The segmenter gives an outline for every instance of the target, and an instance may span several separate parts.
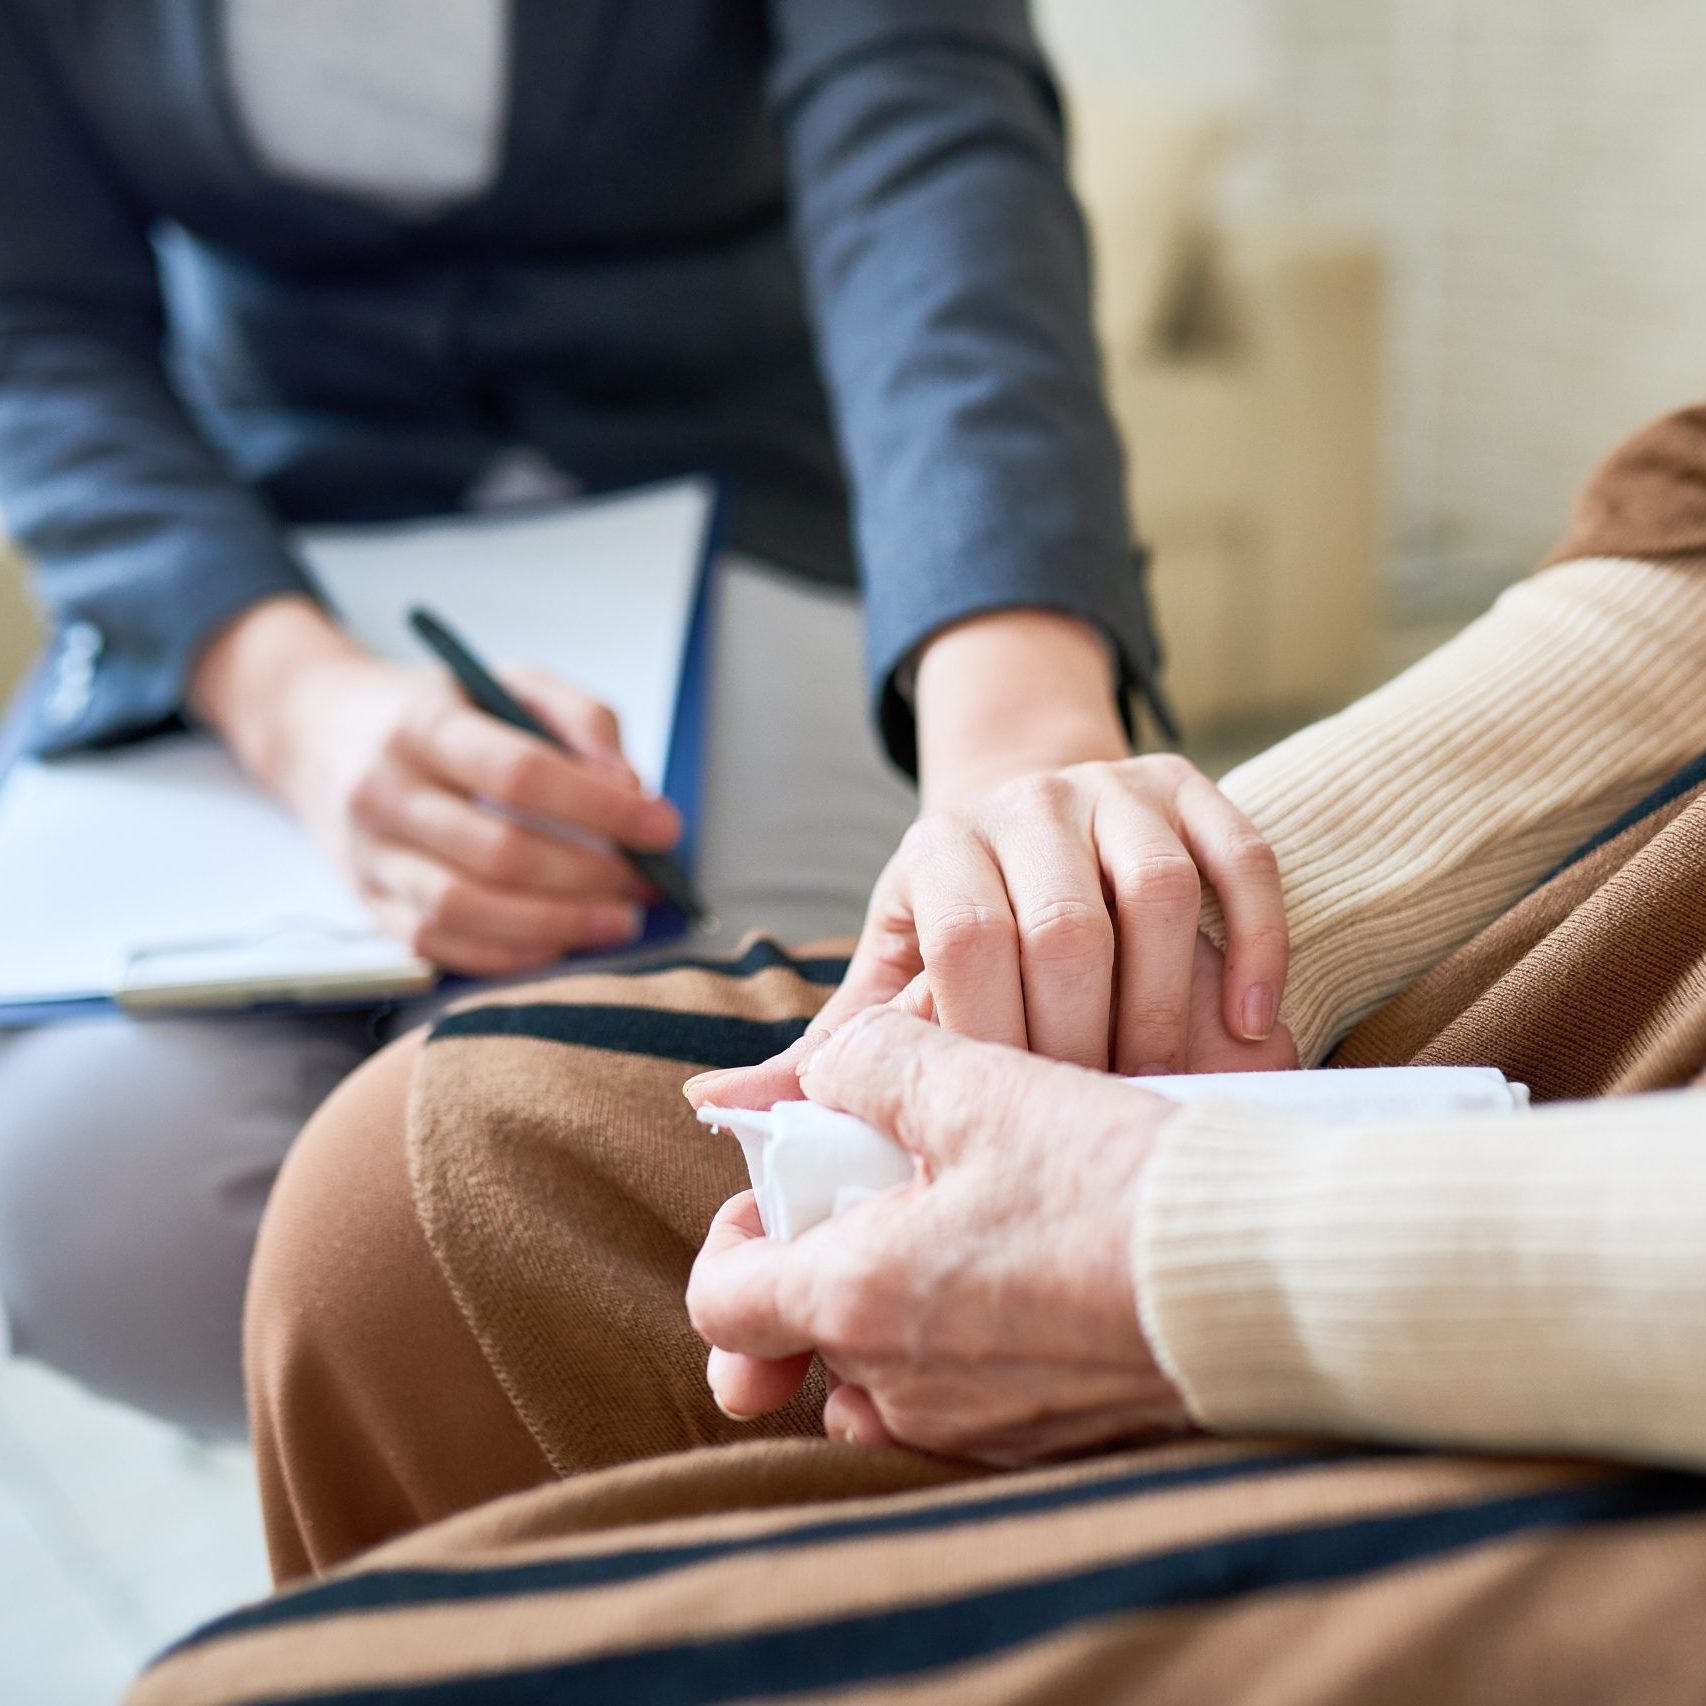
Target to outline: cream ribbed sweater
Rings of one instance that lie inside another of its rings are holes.
[[[1147,1173],[1135,1244],[1139,1302],[1152,1343],[1201,1423],[1219,1430],[1288,1430],[1706,1462],[1706,1093],[1557,1107],[1520,1119],[1324,1130],[1229,1105],[1183,1112],[1167,1125]],[[1706,749],[1706,570],[1594,559],[1556,566],[1515,588],[1466,633],[1385,688],[1232,773],[1223,784],[1279,853],[1294,957],[1283,1010],[1308,1065],[1360,1018],[1497,917],[1574,847]]]

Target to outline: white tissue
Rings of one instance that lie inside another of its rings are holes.
[[[765,1232],[775,1239],[788,1240],[877,1193],[910,1180],[914,1173],[912,1158],[894,1139],[852,1116],[805,1101],[787,1101],[766,1112],[701,1107],[698,1118],[713,1129],[731,1132],[742,1146]]]
[[[913,1179],[914,1160],[896,1140],[850,1115],[806,1101],[788,1101],[766,1112],[702,1106],[697,1116],[707,1127],[732,1133],[742,1146],[766,1235],[787,1241],[875,1194]],[[1529,1102],[1527,1086],[1509,1081],[1495,1068],[1420,1067],[1132,1078],[1121,1081],[1181,1103],[1217,1100],[1255,1104],[1329,1124],[1524,1110]]]
[[[1528,1086],[1510,1081],[1496,1068],[1442,1067],[1381,1068],[1168,1076],[1129,1079],[1125,1082],[1183,1104],[1222,1099],[1252,1103],[1329,1124],[1521,1110],[1529,1106]]]

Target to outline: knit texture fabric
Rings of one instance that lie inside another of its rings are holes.
[[[1351,1035],[1337,1057],[1346,1064],[1492,1064],[1530,1082],[1538,1099],[1569,1098],[1528,1117],[1397,1122],[1333,1131],[1229,1105],[1188,1109],[1168,1124],[1147,1173],[1135,1242],[1138,1292],[1149,1339],[1200,1423],[1223,1432],[1280,1429],[1501,1449],[1563,1450],[1706,1465],[1706,1093],[1643,1094],[1699,1083],[1706,1059],[1706,775],[1582,857]]]

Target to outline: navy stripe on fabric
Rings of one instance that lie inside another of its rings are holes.
[[[756,1064],[787,1048],[807,1031],[809,1019],[762,1021],[723,1015],[680,1013],[660,1009],[555,1003],[479,1008],[446,1015],[432,1030],[429,1041],[487,1037],[520,1037],[646,1057],[694,1063],[708,1069]]]
[[[656,1058],[699,1062],[709,1067],[751,1065],[791,1045],[808,1027],[805,1020],[760,1021],[715,1014],[685,1014],[661,1008],[552,1002],[470,1008],[444,1016],[433,1028],[428,1041],[475,1037],[524,1037]],[[657,961],[621,974],[637,981],[667,972],[693,970],[728,979],[745,979],[771,969],[784,969],[813,985],[833,987],[844,978],[848,961],[837,957],[796,958],[773,942],[760,938],[735,960],[682,957]]]
[[[1380,1447],[1296,1451],[1130,1472],[1101,1479],[855,1517],[834,1517],[774,1532],[689,1545],[650,1548],[478,1570],[398,1570],[354,1574],[233,1612],[207,1625],[167,1651],[174,1652],[251,1629],[336,1615],[602,1586],[666,1573],[723,1557],[794,1550],[838,1542],[954,1529],[1100,1502],[1385,1459],[1406,1454]]]
[[[1706,783],[1706,754],[1703,754],[1574,851],[1534,886],[1540,888],[1650,815],[1662,809],[1693,789]]]
[[[1257,1594],[1311,1587],[1416,1565],[1533,1532],[1676,1518],[1706,1512],[1706,1480],[1656,1473],[1472,1504],[1242,1535],[1002,1587],[883,1611],[626,1652],[503,1673],[273,1697],[252,1706],[281,1706],[311,1698],[319,1706],[475,1706],[627,1706],[643,1700],[702,1706],[858,1686],[984,1661],[1099,1619],[1147,1611],[1224,1603]]]
[[[745,979],[767,970],[782,969],[790,971],[809,983],[832,986],[839,984],[844,978],[849,961],[844,957],[796,957],[769,938],[760,938],[751,944],[743,954],[734,959],[719,959],[700,956],[685,956],[648,962],[615,974],[637,979],[680,970],[697,970],[724,977]]]

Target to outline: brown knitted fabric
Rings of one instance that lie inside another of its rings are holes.
[[[491,1504],[389,1545],[340,1574],[221,1620],[162,1657],[132,1693],[131,1706],[311,1706],[521,1706],[833,1700],[840,1706],[1012,1706],[1041,1702],[1159,1706],[1510,1706],[1696,1706],[1706,1661],[1706,1483],[1686,1476],[1565,1464],[1199,1440],[967,1483],[907,1453],[863,1451],[816,1440],[705,1450],[588,1475]]]
[[[1616,557],[1668,562],[1695,559],[1706,565],[1706,405],[1681,411],[1640,430],[1615,450],[1595,472],[1576,499],[1564,537],[1547,560],[1549,564],[1590,557]]]
[[[776,1416],[738,1428],[715,1409],[703,1378],[705,1352],[681,1306],[689,1269],[716,1208],[748,1183],[737,1145],[697,1124],[680,1091],[695,1070],[762,1061],[797,1037],[834,988],[851,945],[795,957],[758,938],[728,963],[690,962],[639,974],[566,978],[474,1002],[437,1024],[416,1072],[409,1121],[409,1163],[420,1220],[452,1293],[498,1379],[550,1464],[562,1475],[730,1438],[816,1432],[824,1394],[816,1376],[796,1403]]]
[[[1706,1073],[1706,766],[1699,779],[1685,778],[1619,833],[1581,855],[1504,916],[1356,1028],[1331,1058],[1334,1066],[1490,1064],[1529,1084],[1537,1100],[1577,1099],[1685,1086]]]

